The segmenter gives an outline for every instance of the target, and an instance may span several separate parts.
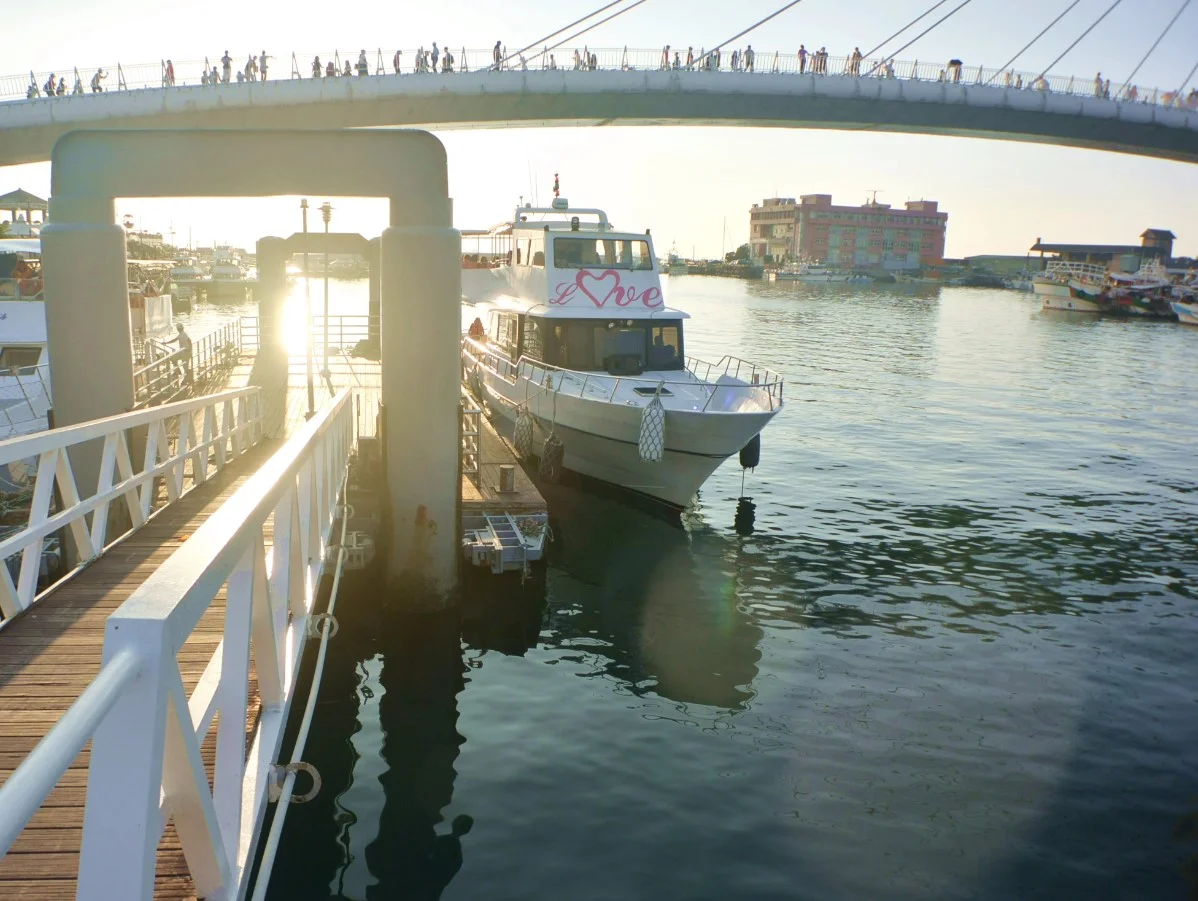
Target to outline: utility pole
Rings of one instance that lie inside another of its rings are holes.
[[[304,240],[303,247],[303,265],[306,307],[305,316],[306,340],[306,380],[308,409],[306,419],[310,419],[315,415],[314,400],[312,314],[310,293],[308,231],[308,199],[302,198],[301,204]]]
[[[322,376],[331,389],[331,376],[329,368],[329,268],[328,238],[332,207],[327,200],[320,208],[322,215],[326,240],[324,256],[324,314],[323,337],[324,342]]]

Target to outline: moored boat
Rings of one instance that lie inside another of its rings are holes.
[[[1049,262],[1044,270],[1033,277],[1033,290],[1036,295],[1041,296],[1043,309],[1095,313],[1103,312],[1100,299],[1107,285],[1107,271],[1105,267],[1095,264],[1055,260]]]
[[[783,380],[764,368],[728,355],[712,364],[685,356],[684,312],[664,306],[659,267],[648,234],[615,232],[601,209],[571,209],[562,198],[548,208],[519,207],[511,228],[512,262],[492,271],[503,287],[474,308],[480,314],[462,344],[464,374],[471,391],[508,427],[520,452],[543,456],[543,461],[681,507],[690,503],[698,489],[724,460],[745,449],[749,458],[757,456],[759,433],[782,408]]]

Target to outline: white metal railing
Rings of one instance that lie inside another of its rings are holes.
[[[350,348],[362,341],[369,340],[372,331],[378,332],[379,317],[362,314],[347,314],[327,316],[328,332],[328,348],[333,349]],[[256,316],[244,316],[239,319],[240,338],[241,344],[247,351],[259,349],[261,338],[261,329],[260,318]],[[324,344],[326,316],[315,314],[311,317],[313,344],[318,353]]]
[[[0,439],[10,436],[48,427],[47,414],[52,405],[49,364],[42,364],[34,366],[14,368],[10,373],[0,372]]]
[[[92,743],[77,893],[79,899],[152,899],[157,847],[166,822],[174,822],[198,897],[244,898],[255,841],[265,812],[272,765],[278,754],[322,570],[327,555],[353,439],[352,395],[345,391],[282,447],[108,618],[101,672],[0,789],[0,853],[5,853],[89,739]],[[189,697],[176,656],[207,610],[224,593],[224,635]],[[211,789],[200,750],[218,715],[214,777]],[[261,703],[246,749],[251,658]]]
[[[0,466],[36,459],[36,470],[26,526],[0,540],[0,626],[38,600],[50,586],[38,587],[42,551],[47,537],[62,529],[69,535],[80,566],[93,559],[118,538],[143,526],[156,509],[174,501],[261,439],[262,428],[258,388],[244,388],[24,436],[0,442]],[[103,442],[97,484],[93,495],[82,496],[72,468],[69,451],[99,440]],[[145,449],[138,469],[134,469],[127,430],[146,428]],[[110,508],[114,502],[126,509],[129,526],[120,536],[109,536]],[[14,573],[8,561],[20,554]],[[60,500],[52,513],[56,490]],[[161,497],[160,484],[165,486],[166,500]]]
[[[627,385],[644,389],[656,389],[660,386],[702,391],[706,396],[702,411],[708,410],[721,390],[741,391],[756,389],[763,393],[771,410],[783,403],[783,379],[773,371],[733,356],[725,356],[713,363],[690,357],[685,358],[686,369],[697,381],[655,377],[623,376],[566,369],[522,356],[514,362],[485,343],[466,336],[463,340],[464,364],[482,366],[512,385],[522,378],[538,386],[566,395],[612,402],[621,387]],[[712,375],[718,380],[722,376],[738,379],[738,383],[711,382]]]
[[[1091,97],[1197,111],[1198,94],[1186,92],[1187,84],[1171,90],[1062,74],[997,69],[977,64],[822,55],[756,50],[751,67],[742,56],[735,71],[744,73],[805,75],[819,77],[866,78],[940,82]],[[732,71],[730,47],[716,57],[697,45],[689,49],[673,45],[663,66],[663,49],[568,47],[528,52],[525,63],[518,56],[502,62],[505,70],[537,72],[553,68],[558,70],[647,71],[668,69],[683,72],[698,71],[714,75]],[[106,89],[102,78],[95,88],[86,87],[77,69],[63,93],[89,96],[109,90],[238,90],[236,73],[246,65],[235,59],[226,84],[222,67],[215,82],[209,83],[213,60],[173,61],[174,80],[165,78],[165,60],[142,64],[87,67],[86,72],[115,73],[115,84]],[[433,78],[494,69],[492,48],[480,50],[452,48],[455,59],[452,71],[429,72],[419,66],[417,50],[401,50],[397,71],[393,53],[378,49],[368,54],[368,66],[363,76],[355,65],[353,77],[387,78],[404,77]],[[62,98],[46,96],[43,88],[50,72],[0,76],[0,101],[55,103]],[[272,64],[273,81],[313,78],[312,65],[316,58],[322,60],[321,77],[325,77],[324,63],[333,61],[339,77],[344,77],[344,61],[336,50],[331,53],[298,52],[290,54],[290,65],[279,60]]]
[[[1047,263],[1045,268],[1039,277],[1058,282],[1066,282],[1071,279],[1091,283],[1104,283],[1108,276],[1108,271],[1105,266],[1098,264],[1058,260],[1052,260]]]

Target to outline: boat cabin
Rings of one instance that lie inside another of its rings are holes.
[[[569,370],[627,375],[684,369],[683,321],[687,314],[665,307],[658,266],[649,235],[614,232],[603,210],[570,208],[562,197],[549,208],[520,207],[511,226],[507,290],[496,302],[487,334],[490,343],[505,350],[512,361],[522,358]]]

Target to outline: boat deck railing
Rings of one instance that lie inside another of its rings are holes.
[[[1098,264],[1059,260],[1048,261],[1042,275],[1053,280],[1066,280],[1070,278],[1091,281],[1105,281],[1108,275],[1108,271],[1105,266]]]
[[[11,278],[0,278],[0,301],[44,301],[44,291],[43,280],[39,277],[21,279]]]
[[[22,432],[36,423],[45,424],[47,413],[52,403],[49,363],[34,366],[14,368],[8,372],[0,371],[0,412],[3,417],[0,434]]]
[[[484,367],[514,386],[522,378],[544,390],[612,403],[621,387],[630,385],[641,394],[647,397],[646,389],[655,390],[660,387],[702,391],[706,398],[701,411],[706,412],[719,392],[752,390],[763,394],[771,411],[783,403],[783,381],[781,377],[765,368],[733,356],[725,356],[713,363],[689,357],[685,359],[686,367],[681,372],[688,372],[693,379],[617,375],[571,370],[521,356],[515,363],[488,345],[466,336],[463,340],[463,366],[468,369],[478,366]],[[718,380],[722,375],[735,379],[740,383],[720,383],[710,381],[713,376]],[[462,373],[468,381],[469,371]]]

